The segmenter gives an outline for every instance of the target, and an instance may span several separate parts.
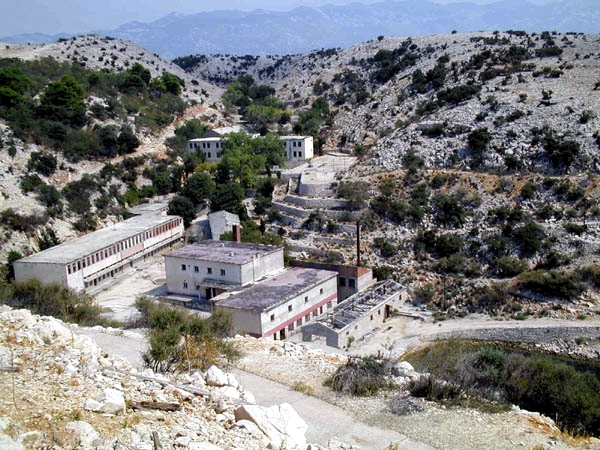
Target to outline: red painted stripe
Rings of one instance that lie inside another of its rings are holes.
[[[262,337],[266,337],[271,335],[284,328],[285,328],[290,324],[301,318],[305,317],[306,315],[311,313],[327,303],[336,299],[337,299],[337,292],[336,292],[319,303],[304,311],[283,323],[279,325],[275,328],[263,333]]]

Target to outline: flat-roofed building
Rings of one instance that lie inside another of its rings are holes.
[[[272,337],[277,340],[284,339],[291,334],[297,331],[306,324],[314,321],[319,317],[337,305],[337,273],[331,271],[301,268],[290,268],[268,277],[264,280],[238,292],[227,292],[213,299],[215,309],[224,311],[231,314],[236,332],[248,334],[255,337]]]
[[[165,264],[168,293],[173,294],[186,295],[208,300],[225,291],[246,286],[259,280],[283,268],[283,249],[279,247],[238,242],[206,240],[183,247],[165,255]]]
[[[21,259],[14,262],[15,278],[18,282],[36,278],[43,283],[57,283],[78,290],[86,289],[97,290],[108,285],[128,268],[133,267],[146,258],[171,247],[182,240],[184,233],[182,217],[155,214],[137,216]]]
[[[313,158],[314,154],[313,136],[281,136],[280,139],[285,142],[285,146],[287,158],[290,161],[305,161]]]
[[[187,144],[189,151],[204,156],[207,162],[214,163],[220,162],[224,148],[225,137],[230,133],[245,131],[238,127],[229,127],[227,128],[220,128],[208,131],[202,137],[189,140]],[[314,156],[314,145],[312,136],[280,136],[287,160],[294,162],[311,160]],[[249,136],[253,138],[260,136],[255,134]]]

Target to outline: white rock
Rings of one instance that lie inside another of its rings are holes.
[[[111,388],[105,388],[96,400],[90,399],[86,400],[84,407],[86,409],[96,412],[118,415],[125,412],[126,405],[125,404],[125,400],[122,392]]]
[[[256,402],[255,396],[249,391],[245,390],[241,392],[240,399],[246,402],[251,404],[255,404]]]
[[[226,398],[238,400],[240,399],[240,392],[236,389],[230,386],[222,386],[224,387],[215,388],[211,393],[211,400],[215,402],[219,401],[221,399]]]
[[[207,385],[212,386],[224,386],[228,385],[228,378],[226,374],[222,370],[215,366],[211,366],[206,373],[205,380]]]
[[[240,387],[240,384],[236,377],[232,374],[230,373],[226,373],[227,385],[233,387],[237,389]]]
[[[307,424],[296,412],[291,405],[286,403],[279,405],[275,405],[267,408],[257,405],[243,405],[235,410],[235,416],[236,420],[248,420],[254,422],[263,433],[269,440],[272,447],[277,448],[294,448],[306,445],[306,441],[305,434],[308,428]]]
[[[94,442],[100,438],[99,433],[88,423],[84,421],[73,421],[75,422],[70,422],[65,425],[66,430],[74,432],[77,436],[79,440],[79,443],[83,448],[91,446]]]
[[[4,450],[23,450],[21,443],[17,442],[16,442],[10,437],[6,435],[0,433],[0,448]]]
[[[392,370],[392,375],[399,377],[413,377],[417,375],[417,374],[413,367],[410,363],[406,361],[402,361],[402,362],[395,364]]]

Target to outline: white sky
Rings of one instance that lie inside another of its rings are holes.
[[[165,16],[173,12],[188,14],[205,11],[231,9],[246,10],[261,9],[287,11],[299,6],[318,6],[324,4],[347,4],[352,0],[183,0],[0,0],[0,37],[26,33],[44,33],[48,34],[69,33],[80,33],[110,29],[131,21],[149,22]],[[498,0],[433,0],[439,3],[447,3],[461,1],[477,3],[491,3]],[[360,3],[372,3],[383,0],[353,0]],[[557,0],[528,0],[533,3],[544,3]]]

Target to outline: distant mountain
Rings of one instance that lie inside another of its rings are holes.
[[[188,15],[172,14],[150,23],[132,22],[113,30],[103,31],[98,33],[130,40],[165,57],[171,58],[192,54],[293,54],[321,48],[344,47],[382,35],[391,36],[410,36],[445,33],[452,31],[504,30],[511,29],[539,32],[543,30],[597,32],[600,21],[600,3],[596,0],[573,0],[537,5],[521,0],[505,0],[485,5],[464,2],[441,5],[425,0],[398,1],[388,0],[373,4],[326,5],[318,8],[300,7],[287,12],[257,10],[249,12],[235,11],[217,11]],[[0,39],[7,42],[35,42],[32,35]]]

